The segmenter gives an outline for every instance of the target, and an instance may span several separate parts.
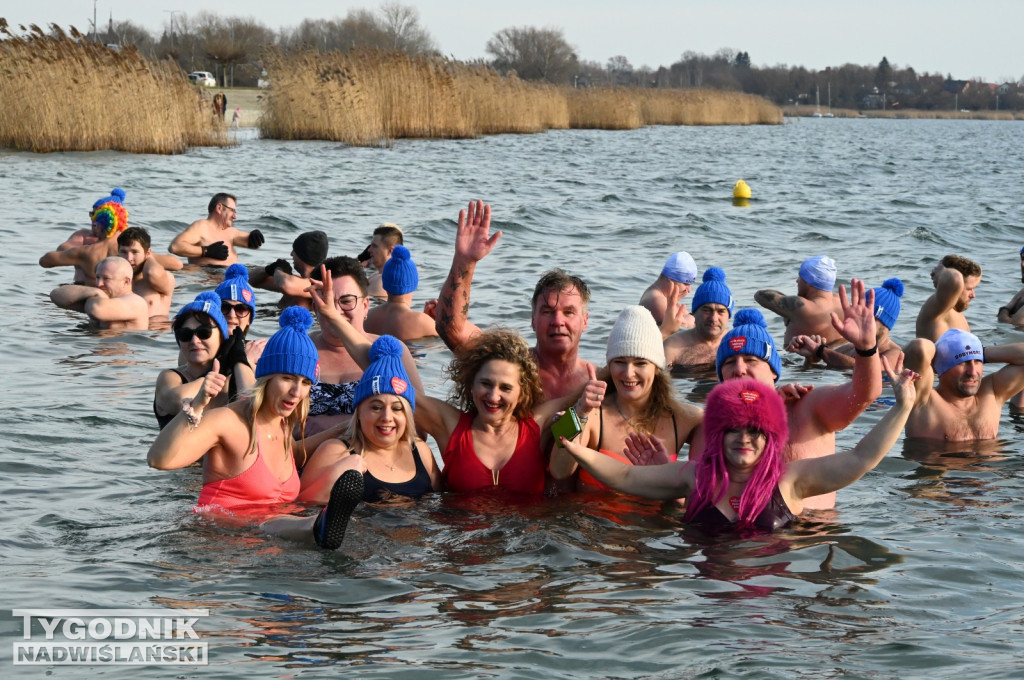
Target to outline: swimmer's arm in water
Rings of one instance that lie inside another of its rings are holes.
[[[542,432],[548,433],[557,416],[572,406],[581,422],[582,428],[579,436],[574,440],[579,444],[589,446],[596,443],[598,421],[597,417],[607,389],[607,383],[597,379],[597,368],[593,364],[587,363],[589,380],[579,391],[558,399],[554,399],[543,403],[534,409],[534,418]],[[549,455],[549,472],[555,480],[566,479],[576,471],[577,464],[574,458],[552,438],[552,443]]]
[[[84,312],[94,319],[100,322],[110,323],[131,320],[149,311],[143,308],[146,304],[144,300],[137,295],[128,295],[116,298],[111,298],[103,294],[98,296],[92,296],[85,300],[84,307]]]
[[[52,290],[50,294],[50,298],[53,303],[62,308],[80,312],[86,312],[86,302],[92,298],[101,296],[108,299],[105,293],[97,287],[74,284],[70,285],[60,286]]]
[[[950,310],[954,308],[964,289],[965,284],[963,276],[960,271],[938,265],[933,272],[933,280],[935,284],[935,292],[925,302],[922,306],[918,316],[918,325],[925,321],[932,322]]]
[[[161,253],[154,253],[152,257],[165,269],[169,272],[174,271],[180,271],[184,266],[181,260],[173,255]]]
[[[787,482],[792,485],[793,495],[800,499],[835,491],[850,485],[876,466],[895,444],[906,423],[916,399],[915,381],[920,377],[910,369],[904,369],[902,360],[898,360],[894,369],[884,358],[882,362],[895,394],[895,403],[852,450],[816,458],[802,459],[789,464],[784,473],[782,487]]]
[[[284,295],[303,298],[310,298],[311,296],[308,290],[311,284],[311,279],[298,276],[294,274],[290,274],[278,268],[274,273],[273,280],[275,288]]]
[[[671,500],[689,496],[693,488],[693,472],[691,463],[679,461],[660,465],[636,466],[623,463],[593,449],[563,438],[561,444],[576,460],[583,467],[599,481],[606,485],[628,494],[660,500]],[[630,457],[640,459],[660,452],[646,451],[652,447],[665,447],[656,437],[631,433],[626,444],[631,453]]]
[[[175,284],[175,280],[172,274],[154,256],[147,259],[143,267],[143,277],[153,290],[162,295],[169,295],[173,294]],[[181,268],[180,261],[175,258],[170,258],[179,264],[179,269]]]
[[[1020,289],[1004,307],[1000,307],[997,314],[997,321],[1007,323],[1012,323],[1016,322],[1013,318],[1024,305],[1024,288]]]
[[[214,408],[205,413],[208,403],[224,388],[227,378],[219,373],[219,361],[215,359],[211,371],[207,374],[197,395],[192,401],[192,412],[201,421],[196,425],[191,424],[184,410],[179,410],[169,424],[161,430],[148,452],[147,459],[150,467],[163,470],[179,469],[194,463],[220,442],[221,434],[232,420],[237,422],[238,416],[228,408]]]
[[[196,222],[191,225],[173,239],[169,247],[169,251],[173,254],[181,257],[196,258],[204,256],[202,240],[202,233]]]
[[[45,254],[39,259],[39,266],[46,268],[50,268],[64,266],[76,266],[84,262],[82,255],[81,247],[74,247],[59,251],[52,251]]]
[[[800,315],[800,310],[805,306],[805,301],[799,296],[787,296],[780,292],[775,290],[766,289],[757,291],[754,296],[755,301],[760,305],[782,317],[788,321]]]
[[[455,242],[455,251],[450,271],[439,296],[435,314],[435,330],[448,347],[453,350],[463,345],[469,340],[480,333],[480,329],[468,320],[471,285],[477,263],[491,252],[501,235],[501,230],[490,235],[491,206],[479,200],[469,203],[468,209],[460,211]]]

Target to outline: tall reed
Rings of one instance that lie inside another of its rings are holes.
[[[112,149],[136,153],[178,154],[194,146],[227,144],[226,130],[214,124],[208,111],[203,114],[200,94],[176,64],[143,59],[132,47],[118,52],[91,42],[72,27],[70,37],[57,26],[50,26],[56,37],[47,36],[37,25],[31,25],[27,36],[16,36],[9,31],[5,20],[0,19],[0,124],[0,147],[42,152],[57,151],[86,151]]]
[[[484,134],[529,133],[568,128],[631,129],[646,125],[777,124],[782,122],[782,111],[762,98],[739,93],[704,90],[653,90],[618,88],[579,90],[525,82],[512,75],[503,77],[484,65],[383,51],[319,52],[286,52],[271,49],[263,58],[272,83],[260,124],[262,136],[281,139],[323,139],[357,145],[379,145],[401,138],[465,138]]]

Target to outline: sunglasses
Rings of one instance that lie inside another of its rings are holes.
[[[208,340],[216,329],[212,326],[204,325],[194,329],[188,328],[179,328],[175,330],[175,336],[178,343],[189,343],[192,339],[194,335],[201,340]]]
[[[236,317],[245,317],[249,316],[251,312],[251,308],[247,305],[243,303],[231,304],[232,303],[222,302],[221,311],[224,316],[228,316],[231,311],[234,311]]]

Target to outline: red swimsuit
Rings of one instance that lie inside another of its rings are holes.
[[[448,491],[463,492],[497,487],[505,490],[523,494],[543,494],[547,464],[546,457],[540,449],[540,429],[532,418],[518,421],[518,437],[513,456],[498,470],[492,470],[484,465],[476,454],[473,444],[471,425],[474,417],[473,413],[463,413],[449,440],[443,455],[444,467],[442,474],[443,485]]]

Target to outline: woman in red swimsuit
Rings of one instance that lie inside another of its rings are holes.
[[[416,424],[434,437],[443,459],[442,488],[448,491],[465,492],[494,489],[523,494],[538,495],[543,493],[547,476],[548,453],[541,450],[541,427],[550,424],[556,412],[571,405],[573,397],[541,404],[541,386],[538,371],[530,348],[517,332],[494,330],[479,334],[452,362],[447,372],[455,384],[454,396],[459,408],[417,390]],[[342,339],[351,355],[363,366],[368,364],[369,343],[329,304],[333,297],[333,284],[329,273],[324,273],[322,285],[314,291],[313,302],[322,327],[330,327]],[[578,401],[579,408],[591,408],[600,402],[590,400],[595,389],[587,389]],[[411,361],[405,367],[412,382],[418,382],[415,364]],[[587,386],[600,384],[594,379]]]
[[[602,403],[588,412],[577,412],[584,426],[577,442],[627,464],[628,460],[623,454],[628,436],[633,433],[653,435],[665,444],[671,461],[686,444],[701,440],[702,408],[678,401],[667,370],[661,332],[650,311],[641,306],[631,305],[623,309],[613,326],[607,342],[606,358],[611,379]],[[562,448],[556,445],[552,451],[551,474],[558,479],[567,478],[577,470],[576,461]],[[582,469],[577,478],[579,488],[608,488]]]
[[[195,511],[225,511],[237,514],[268,516],[274,507],[295,502],[301,488],[295,460],[305,463],[306,450],[294,442],[292,435],[298,425],[300,430],[309,408],[309,391],[319,372],[318,353],[307,333],[313,322],[308,310],[291,306],[280,315],[281,329],[268,341],[255,370],[256,383],[249,398],[218,408],[207,409],[212,399],[222,391],[227,378],[218,372],[219,362],[215,360],[195,398],[182,400],[181,409],[161,432],[148,451],[149,466],[162,470],[179,469],[203,459],[203,486]],[[332,549],[340,546],[351,511],[362,497],[362,475],[354,473],[339,478],[333,485],[329,504],[317,517],[275,517],[262,525],[270,533],[297,540],[315,540],[318,545]]]
[[[826,456],[785,463],[781,454],[788,436],[786,413],[782,400],[770,386],[748,378],[729,379],[714,388],[707,399],[704,423],[706,444],[703,455],[696,461],[630,466],[594,450],[563,439],[563,444],[582,466],[602,482],[627,493],[658,499],[688,498],[685,521],[720,527],[773,530],[784,526],[803,511],[803,499],[847,487],[875,467],[895,443],[906,422],[915,399],[917,373],[903,369],[902,355],[894,372],[884,356],[882,360],[895,394],[895,404],[852,450]],[[626,443],[630,458],[637,460],[668,455],[658,437],[633,434]]]

